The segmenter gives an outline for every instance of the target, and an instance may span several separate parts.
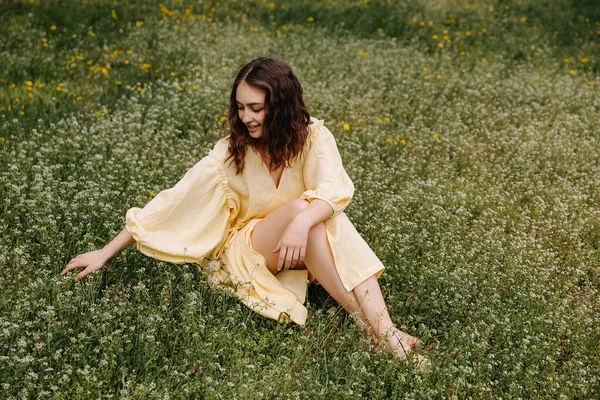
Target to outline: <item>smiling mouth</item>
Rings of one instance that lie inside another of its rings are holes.
[[[253,130],[259,127],[261,125],[247,125],[247,127],[249,130]]]

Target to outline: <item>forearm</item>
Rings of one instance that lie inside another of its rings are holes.
[[[123,249],[136,242],[135,241],[132,236],[126,228],[122,228],[124,229],[110,242],[101,250],[106,255],[108,259],[118,253]]]
[[[309,230],[315,225],[319,223],[324,221],[329,218],[333,215],[334,211],[330,205],[326,202],[319,199],[315,199],[309,203],[309,206],[295,217],[294,220],[301,221]]]

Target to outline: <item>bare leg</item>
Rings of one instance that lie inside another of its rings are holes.
[[[374,337],[381,342],[385,343],[392,352],[399,358],[406,358],[407,353],[415,349],[422,342],[417,338],[401,331],[395,327],[389,315],[376,277],[374,275],[369,278],[357,286],[353,291],[359,302],[363,314],[369,323],[371,327]]]
[[[326,229],[323,223],[319,223],[312,228],[309,234],[305,258],[305,263],[310,272],[333,298],[349,313],[356,318],[356,322],[363,328],[369,328],[368,324],[362,320],[359,304],[353,292],[348,292],[343,286],[335,268],[334,260],[326,236]],[[309,204],[304,200],[294,200],[280,207],[268,215],[256,225],[252,233],[252,242],[253,248],[266,258],[267,267],[273,274],[277,273],[277,262],[279,255],[272,252],[285,229],[294,217],[305,209]]]
[[[383,342],[392,353],[399,358],[406,358],[407,353],[418,346],[420,340],[401,331],[396,328],[390,318],[376,277],[372,276],[348,293],[344,287],[337,272],[334,260],[326,234],[326,228],[322,222],[310,229],[305,257],[306,266],[328,293],[354,317],[359,326],[378,341]],[[278,254],[272,252],[286,227],[296,215],[303,211],[309,204],[303,200],[295,200],[285,204],[268,215],[255,226],[252,235],[252,244],[255,250],[265,257],[268,269],[274,274],[278,273],[277,268]]]

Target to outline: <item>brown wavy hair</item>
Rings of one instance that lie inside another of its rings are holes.
[[[258,151],[266,165],[272,170],[290,166],[292,160],[300,154],[306,142],[310,117],[303,100],[303,90],[297,78],[288,64],[280,60],[269,58],[256,58],[246,65],[240,70],[233,84],[230,99],[228,122],[230,127],[229,134],[229,157],[235,165],[238,174],[243,171],[247,146],[251,146]],[[237,88],[243,81],[250,86],[265,92],[265,115],[262,127],[262,136],[256,139],[251,137],[245,125],[239,118],[236,97]]]

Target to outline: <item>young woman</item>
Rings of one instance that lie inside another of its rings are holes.
[[[116,253],[135,242],[140,251],[159,260],[177,263],[194,262],[205,266],[214,285],[227,288],[245,304],[264,316],[278,320],[291,320],[303,326],[308,315],[304,303],[308,281],[316,279],[339,304],[354,317],[364,330],[397,357],[404,359],[416,349],[420,340],[397,329],[390,319],[377,280],[384,267],[355,229],[343,212],[352,197],[354,186],[343,168],[334,137],[321,121],[311,118],[304,105],[302,88],[290,67],[282,61],[268,58],[257,58],[241,69],[232,87],[229,110],[229,135],[219,141],[209,155],[193,166],[174,187],[161,192],[142,209],[132,208],[126,213],[126,227],[103,249],[86,253],[71,260],[60,275],[83,266],[75,281],[100,269]],[[423,357],[414,357],[422,365]]]

